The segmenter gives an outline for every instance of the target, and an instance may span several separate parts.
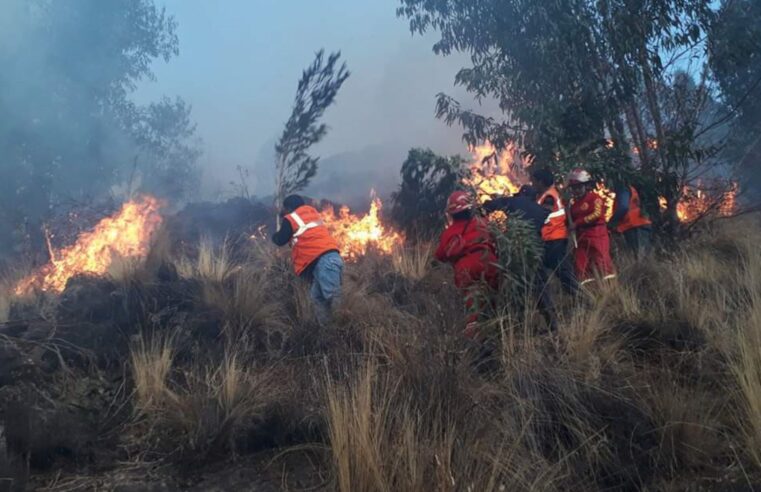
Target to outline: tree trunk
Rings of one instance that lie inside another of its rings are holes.
[[[647,139],[638,113],[637,112],[633,102],[630,102],[625,112],[628,127],[639,153],[642,172],[652,172],[652,165],[648,154]]]
[[[656,152],[660,161],[660,166],[664,171],[668,171],[668,164],[663,151],[666,141],[658,99],[654,78],[649,62],[646,55],[646,48],[644,45],[640,54],[640,62],[645,85],[645,92],[647,104],[652,117],[657,139],[656,146]]]

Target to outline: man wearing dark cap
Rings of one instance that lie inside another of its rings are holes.
[[[339,253],[339,246],[323,223],[320,213],[314,208],[306,204],[304,199],[298,195],[291,195],[284,199],[281,228],[271,237],[276,246],[283,246],[290,241],[292,248],[292,260],[295,273],[311,283],[310,294],[314,302],[318,321],[323,324],[329,321],[333,306],[341,294],[342,276],[344,263]]]

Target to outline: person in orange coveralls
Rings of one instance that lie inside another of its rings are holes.
[[[582,169],[574,169],[568,176],[568,185],[574,198],[571,208],[571,217],[573,226],[576,231],[578,244],[575,250],[575,265],[578,278],[582,286],[592,282],[599,276],[606,280],[616,278],[614,266],[610,254],[610,241],[606,221],[606,206],[604,198],[594,191],[595,184],[588,172]]]
[[[436,259],[442,262],[454,264],[454,283],[463,292],[468,313],[465,336],[472,339],[476,334],[476,325],[486,299],[498,288],[499,280],[495,242],[488,228],[488,220],[475,213],[473,196],[463,191],[455,191],[448,199],[446,213],[451,222],[440,238],[440,242],[435,254]]]

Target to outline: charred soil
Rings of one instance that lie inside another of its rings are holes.
[[[211,240],[183,217],[157,237],[174,245],[158,244],[145,264],[119,276],[71,278],[63,294],[11,299],[7,320],[0,326],[0,478],[0,490],[340,490],[344,491],[511,490],[751,490],[761,482],[761,253],[755,245],[760,238],[746,233],[756,222],[716,224],[678,249],[638,263],[623,261],[619,283],[580,299],[562,298],[560,332],[546,335],[541,317],[529,309],[518,312],[501,303],[481,329],[484,341],[472,343],[462,338],[463,308],[446,267],[433,264],[420,249],[398,251],[393,258],[371,253],[346,267],[343,298],[329,327],[316,324],[305,285],[290,273],[287,255],[261,240],[220,240],[230,234],[210,229]],[[230,228],[249,231],[251,224],[242,219]]]

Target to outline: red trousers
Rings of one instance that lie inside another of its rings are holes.
[[[578,246],[575,251],[575,264],[578,281],[583,282],[593,280],[597,274],[603,277],[615,276],[615,270],[610,253],[610,240],[606,230],[605,234],[585,234],[581,232],[578,237]]]
[[[496,265],[497,259],[495,255],[480,253],[468,255],[460,259],[455,265],[455,285],[463,292],[466,309],[468,313],[467,322],[477,322],[485,305],[490,302],[491,294],[498,289],[499,281],[499,271]]]

